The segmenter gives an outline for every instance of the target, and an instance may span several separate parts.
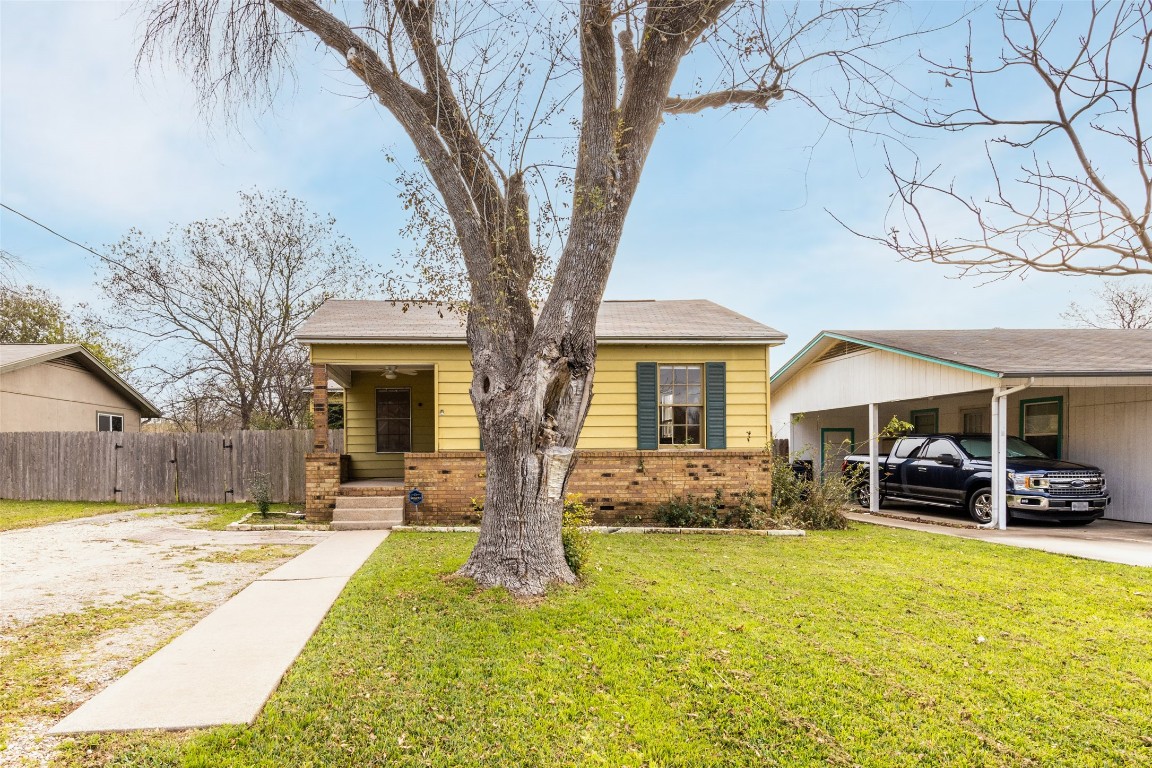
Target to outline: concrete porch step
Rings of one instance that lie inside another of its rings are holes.
[[[392,509],[403,510],[404,496],[364,497],[351,497],[342,495],[336,497],[336,510],[348,509]]]
[[[342,521],[370,521],[374,520],[389,521],[403,521],[403,509],[372,508],[342,509],[333,510],[333,522]]]

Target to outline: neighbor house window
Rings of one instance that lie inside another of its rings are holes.
[[[411,404],[410,389],[376,389],[376,452],[406,452],[411,450]]]
[[[1062,428],[1062,398],[1047,398],[1020,401],[1020,436],[1031,445],[1053,458],[1061,458]]]
[[[122,414],[98,413],[98,431],[105,432],[120,432],[124,431],[124,418]]]
[[[703,365],[660,365],[659,370],[659,445],[670,445],[700,446],[702,442],[702,430],[704,407]]]
[[[938,409],[925,409],[911,411],[910,420],[913,425],[913,432],[921,434],[932,434],[938,432]]]

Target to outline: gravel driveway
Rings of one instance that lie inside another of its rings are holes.
[[[141,600],[184,606],[181,610],[100,635],[68,657],[68,673],[81,683],[61,684],[54,694],[68,712],[258,577],[331,534],[326,531],[211,531],[187,527],[204,518],[199,512],[161,513],[151,509],[110,514],[0,533],[0,644],[9,645],[14,634],[47,617],[59,614],[78,614],[96,607],[128,605]],[[0,752],[0,765],[47,765],[56,741],[42,736],[56,718],[28,717],[7,731],[7,748]]]

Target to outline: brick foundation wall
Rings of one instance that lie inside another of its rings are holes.
[[[340,454],[324,452],[313,452],[305,455],[305,517],[310,522],[330,522],[336,498],[339,493],[341,480],[342,459]]]
[[[767,494],[770,490],[770,455],[764,452],[670,450],[666,451],[578,451],[576,464],[568,484],[568,493],[580,493],[599,524],[612,525],[653,523],[656,506],[675,496],[711,496],[717,488],[721,488],[727,501],[752,488]],[[475,524],[480,517],[471,510],[471,498],[483,501],[485,460],[482,452],[409,453],[405,457],[405,487],[421,489],[425,498],[418,511],[406,502],[406,523],[426,525]]]

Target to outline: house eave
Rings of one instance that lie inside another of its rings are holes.
[[[767,337],[598,337],[597,342],[603,345],[678,345],[777,346],[783,344],[787,337],[781,336]],[[401,345],[406,346],[425,345],[466,346],[468,342],[464,338],[457,339],[408,337],[398,338],[370,337],[298,337],[297,342],[307,345]]]

